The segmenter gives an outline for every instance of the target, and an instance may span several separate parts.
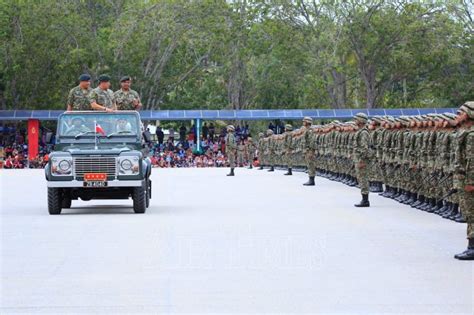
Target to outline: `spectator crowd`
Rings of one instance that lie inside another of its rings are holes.
[[[187,127],[183,124],[179,127],[176,133],[172,127],[165,132],[161,127],[156,127],[156,136],[152,142],[147,146],[148,154],[154,167],[164,168],[183,167],[223,167],[227,166],[226,146],[225,142],[226,130],[225,126],[221,130],[217,130],[213,123],[208,124],[204,123],[201,129],[200,140],[200,151],[197,150],[197,139],[195,126]],[[48,162],[49,158],[49,154],[54,148],[54,135],[46,139],[46,132],[42,132],[42,135],[39,140],[39,153],[35,158],[28,160],[28,145],[26,139],[27,133],[25,128],[19,128],[4,126],[0,134],[0,163],[3,162],[3,168],[10,169],[33,168],[43,168]],[[250,135],[249,126],[247,124],[240,126],[236,126],[236,130],[235,134],[238,141],[246,141]]]

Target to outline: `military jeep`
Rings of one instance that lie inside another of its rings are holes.
[[[143,133],[140,117],[137,111],[120,111],[111,113],[92,111],[81,111],[79,112],[67,112],[59,115],[55,149],[50,155],[48,163],[45,168],[45,172],[48,189],[48,210],[50,215],[59,215],[63,209],[71,208],[72,200],[113,199],[133,199],[133,209],[135,213],[144,213],[149,205],[152,189],[151,176],[151,162],[142,152],[146,140]]]

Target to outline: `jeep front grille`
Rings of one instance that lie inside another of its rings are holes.
[[[75,177],[84,177],[84,173],[106,173],[108,177],[115,177],[116,173],[116,159],[112,157],[79,157],[74,159]]]

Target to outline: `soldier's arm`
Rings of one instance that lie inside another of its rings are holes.
[[[68,95],[67,102],[67,111],[72,111],[73,109],[73,105],[72,105],[74,101],[73,89],[72,91],[71,89]]]
[[[142,106],[141,100],[139,94],[136,92],[135,91],[136,99],[134,102],[134,105],[136,110],[140,110]]]
[[[113,110],[106,107],[97,103],[97,99],[98,97],[97,93],[93,92],[91,92],[90,97],[89,95],[90,99],[91,108],[94,110],[99,110],[108,112],[112,112]],[[115,107],[115,103],[114,101],[114,105]]]

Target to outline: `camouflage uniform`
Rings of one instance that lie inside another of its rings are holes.
[[[118,110],[136,110],[136,106],[132,103],[136,100],[139,104],[140,103],[140,99],[139,95],[136,91],[131,89],[127,91],[120,89],[120,90],[115,91],[114,96]]]
[[[90,94],[90,103],[95,102],[98,104],[107,108],[114,109],[115,107],[115,99],[114,94],[111,89],[104,90],[98,87],[94,89],[93,89]]]
[[[93,90],[89,87],[88,89],[83,89],[79,86],[77,86],[70,90],[70,91],[68,95],[67,104],[72,106],[72,110],[77,111],[91,110],[91,106],[90,95],[92,91]]]

